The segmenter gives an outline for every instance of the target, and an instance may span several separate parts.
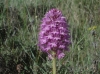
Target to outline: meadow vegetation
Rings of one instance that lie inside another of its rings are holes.
[[[66,18],[69,25],[70,34],[71,36],[71,40],[70,51],[68,52],[66,52],[66,56],[62,59],[61,60],[57,60],[57,74],[100,74],[100,1],[98,0],[0,0],[0,74],[52,74],[52,69],[51,62],[48,58],[46,54],[38,50],[40,48],[37,46],[38,42],[38,38],[39,26],[44,15],[47,11],[53,8],[58,8],[63,14]]]

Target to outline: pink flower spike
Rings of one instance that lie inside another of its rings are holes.
[[[44,17],[41,22],[40,27],[39,36],[38,38],[39,42],[38,40],[39,44],[38,42],[41,51],[45,52],[47,53],[49,58],[52,59],[52,51],[56,53],[56,57],[59,59],[63,58],[65,56],[64,51],[65,53],[66,49],[67,51],[70,44],[70,36],[69,32],[70,34],[68,27],[69,29],[68,24],[65,17],[63,16],[60,10],[56,9],[51,9],[51,10],[47,12],[44,16]]]

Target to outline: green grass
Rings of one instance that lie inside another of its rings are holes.
[[[51,61],[46,57],[47,55],[46,54],[39,51],[38,49],[39,49],[37,45],[38,37],[39,26],[42,18],[47,11],[52,8],[57,8],[61,10],[63,14],[66,18],[70,27],[71,40],[72,44],[70,46],[70,51],[68,52],[66,52],[66,56],[62,59],[61,60],[57,60],[57,74],[99,74],[100,72],[100,32],[99,34],[100,30],[100,1],[98,0],[0,0],[0,71],[1,73],[0,74],[7,74],[9,73],[14,74],[18,74],[18,69],[15,68],[20,64],[22,65],[22,70],[20,70],[20,74],[52,74],[52,70]],[[89,28],[93,28],[91,27],[96,26],[97,28],[89,30]]]

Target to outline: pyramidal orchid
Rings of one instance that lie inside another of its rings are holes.
[[[64,50],[69,50],[68,47],[70,43],[70,37],[68,28],[70,27],[68,25],[66,19],[62,14],[60,10],[56,9],[52,9],[48,12],[47,12],[42,20],[42,23],[40,25],[39,40],[39,44],[40,50],[47,53],[50,59],[58,58],[59,59],[63,58],[65,56],[64,52],[66,51]],[[52,73],[55,74],[57,73]]]

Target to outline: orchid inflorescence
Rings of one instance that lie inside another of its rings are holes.
[[[62,15],[61,11],[60,11],[57,9],[52,9],[48,12],[47,12],[42,20],[42,22],[40,26],[39,39],[39,44],[40,50],[47,53],[50,59],[52,59],[52,51],[56,53],[56,54],[55,56],[59,59],[64,57],[65,56],[64,52],[65,50],[69,50],[69,49],[68,47],[71,42],[70,41],[70,37],[68,27],[69,29],[69,26],[67,22],[65,17]]]

